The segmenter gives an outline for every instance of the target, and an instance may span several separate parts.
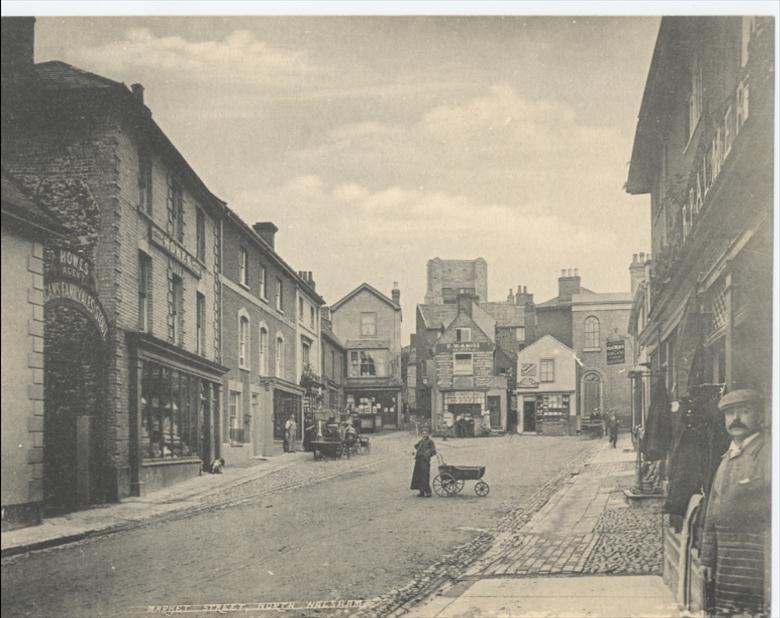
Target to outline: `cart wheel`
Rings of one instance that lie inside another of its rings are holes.
[[[474,490],[476,494],[481,497],[487,496],[490,490],[488,483],[484,481],[480,481],[475,484]]]
[[[434,478],[432,483],[434,491],[438,496],[442,497],[446,497],[450,495],[450,491],[449,487],[454,481],[450,475],[446,474],[442,474]]]

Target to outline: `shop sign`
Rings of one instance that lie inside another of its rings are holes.
[[[90,291],[83,287],[67,281],[54,281],[46,284],[45,289],[45,300],[63,299],[72,301],[82,306],[93,319],[103,339],[105,339],[108,333],[108,322],[101,304],[98,300]]]
[[[186,269],[199,278],[202,276],[202,268],[198,260],[183,247],[171,237],[155,225],[151,225],[151,242],[160,248],[166,253],[180,263]]]
[[[478,404],[482,405],[484,402],[484,393],[479,391],[458,391],[454,392],[448,392],[444,394],[444,404]]]
[[[625,362],[625,339],[619,339],[607,340],[606,346],[607,365],[624,364]]]
[[[47,278],[52,279],[62,279],[75,281],[82,286],[91,290],[95,289],[93,269],[91,262],[68,250],[63,248],[58,248],[51,255],[52,259],[47,261]]]
[[[521,363],[521,377],[535,377],[537,374],[537,363]]]
[[[517,384],[518,388],[538,388],[539,384],[538,380],[534,377],[526,376],[519,379]]]
[[[493,347],[489,342],[453,342],[455,343],[437,344],[436,347],[436,352],[467,352],[488,351],[492,351]]]

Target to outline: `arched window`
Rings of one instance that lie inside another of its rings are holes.
[[[285,354],[285,341],[281,336],[277,336],[276,342],[275,375],[280,378],[284,376]]]
[[[259,365],[258,370],[260,375],[268,375],[268,331],[265,326],[261,326],[259,330]]]
[[[244,369],[248,368],[249,362],[249,330],[250,330],[248,317],[244,315],[239,315],[239,347],[238,351],[239,361],[239,367]]]
[[[584,349],[593,348],[600,348],[600,331],[599,320],[593,316],[589,316],[584,323]]]

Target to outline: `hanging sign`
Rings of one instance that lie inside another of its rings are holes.
[[[623,364],[625,363],[625,340],[621,338],[622,339],[608,339],[606,343],[606,349],[607,363],[608,365]]]

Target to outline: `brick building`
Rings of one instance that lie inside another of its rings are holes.
[[[321,411],[317,420],[327,420],[331,417],[338,418],[345,412],[346,402],[344,390],[346,382],[347,364],[347,353],[343,343],[334,333],[329,310],[322,308],[321,329],[321,344],[322,368],[321,372],[323,393]]]
[[[251,228],[227,208],[223,224],[223,257],[221,274],[222,300],[223,364],[230,369],[225,378],[224,414],[222,420],[222,455],[228,464],[260,456],[272,455],[281,451],[285,421],[292,415],[301,429],[307,389],[302,380],[305,366],[309,377],[319,375],[319,353],[319,307],[322,301],[315,291],[311,274],[295,272],[275,251],[276,226],[269,222],[258,222]]]
[[[427,288],[425,298],[425,304],[435,304],[454,303],[459,290],[468,290],[481,301],[486,301],[488,297],[487,282],[487,262],[483,257],[472,260],[445,260],[438,258],[433,258],[427,262]]]
[[[627,375],[633,364],[632,339],[629,335],[628,328],[632,298],[630,293],[597,293],[582,286],[579,271],[575,269],[565,269],[559,278],[559,293],[557,297],[536,305],[537,327],[537,336],[550,335],[573,350],[581,363],[579,373],[577,418],[587,418],[593,415],[617,414],[622,428],[631,427],[631,386]]]
[[[403,383],[401,379],[401,322],[400,291],[395,283],[390,297],[364,282],[330,307],[333,331],[344,344],[347,353],[346,408],[360,415],[363,429],[378,429],[382,427],[399,427],[401,420]]]
[[[43,515],[44,377],[44,244],[61,235],[64,231],[42,208],[26,195],[19,185],[2,170],[2,298],[0,302],[3,346],[2,379],[2,501],[2,529],[6,530],[30,523],[39,523]]]
[[[649,364],[635,379],[651,382],[651,410],[665,409],[664,400],[678,403],[672,409],[685,409],[698,422],[720,422],[719,415],[699,406],[685,408],[686,402],[706,399],[708,389],[754,388],[765,401],[765,425],[771,427],[773,358],[772,353],[772,290],[777,276],[772,273],[775,109],[775,35],[773,17],[734,16],[730,17],[667,17],[662,19],[640,109],[626,187],[630,194],[650,194],[652,246],[649,279],[641,290],[645,303],[637,308],[637,341]],[[668,486],[682,508],[670,513],[664,533],[664,578],[683,607],[694,612],[704,609],[706,596],[699,563],[700,517],[694,508],[686,521],[687,496],[679,494],[676,482]],[[729,443],[705,442],[695,435],[681,441],[690,452],[668,449],[670,479],[683,471],[693,492],[709,494],[710,471],[677,467],[679,459],[716,462]],[[680,531],[689,524],[694,526],[687,538]],[[770,600],[769,576],[764,599]],[[770,552],[766,550],[768,574]]]
[[[476,297],[468,292],[460,292],[455,305],[448,305],[454,312],[454,316],[442,330],[432,346],[431,415],[431,427],[433,432],[442,432],[458,418],[462,418],[473,435],[478,435],[484,430],[506,428],[508,394],[506,376],[496,374],[496,356],[497,346],[495,341],[496,321],[476,303]],[[417,307],[424,316],[426,305]]]
[[[32,18],[3,18],[3,163],[46,210],[57,215],[67,233],[67,241],[47,246],[44,260],[56,283],[47,288],[45,310],[45,420],[44,459],[44,499],[48,509],[61,509],[138,494],[196,475],[218,453],[221,386],[225,369],[220,363],[220,222],[225,204],[211,193],[153,119],[143,100],[143,88],[137,84],[129,90],[125,85],[57,61],[34,64]]]

